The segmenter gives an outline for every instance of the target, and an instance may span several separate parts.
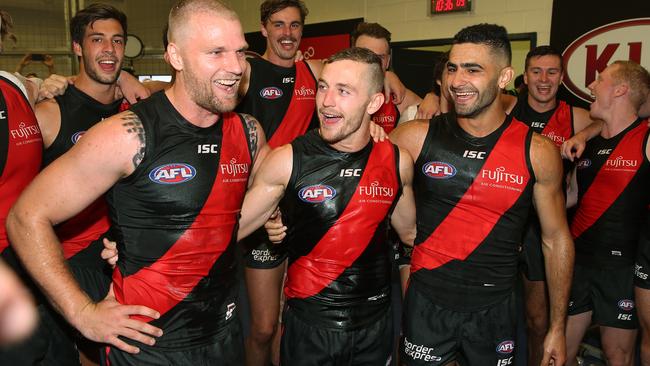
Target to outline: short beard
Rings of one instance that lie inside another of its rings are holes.
[[[119,77],[121,70],[122,63],[115,63],[116,70],[114,75],[101,76],[96,70],[93,66],[96,66],[91,62],[90,62],[84,57],[82,57],[86,74],[93,80],[101,84],[108,85],[112,85],[116,83]]]
[[[501,92],[501,90],[497,87],[493,88],[495,89],[490,89],[491,91],[486,90],[481,97],[471,109],[463,111],[459,111],[458,107],[455,104],[455,111],[457,116],[465,118],[475,118],[491,105]]]
[[[239,91],[234,98],[223,100],[216,97],[210,87],[210,82],[202,82],[190,71],[187,69],[183,76],[190,97],[198,106],[215,114],[229,112],[233,111],[238,104],[241,98]]]

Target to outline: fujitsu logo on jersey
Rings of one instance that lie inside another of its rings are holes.
[[[326,185],[313,185],[302,188],[298,193],[299,199],[305,202],[310,203],[321,203],[332,199],[336,196],[337,192],[333,187]]]
[[[79,140],[86,132],[87,131],[79,131],[77,132],[71,136],[71,140],[73,144],[76,144]]]
[[[621,156],[619,156],[614,159],[607,160],[606,165],[609,167],[615,168],[626,167],[635,167],[639,164],[637,160],[633,160],[625,159]]]
[[[592,164],[590,159],[586,159],[586,158],[578,161],[577,166],[578,169],[583,169],[588,168]]]
[[[558,135],[556,135],[554,131],[550,131],[550,132],[543,134],[543,135],[555,143],[562,143],[565,141],[565,137]]]
[[[511,340],[507,340],[502,342],[497,346],[496,351],[501,354],[509,354],[513,352],[515,347],[515,342]]]
[[[298,97],[304,97],[302,98],[310,97],[314,97],[315,95],[315,90],[311,88],[305,87],[304,85],[297,89],[294,90],[294,94]]]
[[[172,163],[155,167],[149,174],[150,180],[158,184],[164,184],[166,185],[183,183],[192,180],[196,175],[196,169],[189,164],[181,163]]]
[[[635,306],[634,301],[629,299],[623,299],[625,300],[621,300],[618,302],[618,306],[621,310],[626,311],[631,311]]]
[[[242,181],[248,179],[249,171],[249,163],[238,163],[236,159],[232,158],[227,164],[220,164],[220,173],[234,178],[226,179],[223,181],[231,182]]]
[[[494,170],[485,169],[481,171],[481,177],[490,180],[494,183],[510,183],[520,185],[524,185],[524,177],[519,175],[506,172],[506,167],[499,167]]]
[[[452,165],[448,163],[437,161],[433,161],[425,164],[422,169],[423,173],[427,176],[431,178],[438,179],[448,179],[453,177],[457,174],[457,169]]]
[[[261,89],[259,93],[261,97],[267,99],[271,100],[280,98],[283,94],[282,90],[276,87],[268,87]]]
[[[40,130],[37,124],[31,125],[27,125],[23,122],[20,122],[18,128],[19,129],[14,129],[10,130],[11,137],[14,139],[20,138],[21,139],[27,139],[32,136],[40,134]]]
[[[394,116],[390,115],[376,115],[372,117],[372,119],[373,121],[378,124],[393,123],[395,120]]]
[[[360,195],[369,197],[373,198],[378,197],[394,197],[394,188],[380,186],[380,183],[378,181],[374,181],[368,186],[363,186],[361,185],[358,187]]]

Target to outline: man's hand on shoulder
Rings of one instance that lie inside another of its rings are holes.
[[[44,99],[50,99],[56,96],[64,94],[69,84],[74,84],[75,76],[67,77],[55,74],[51,74],[48,78],[44,80],[40,87],[38,91],[38,96],[36,102],[38,102]]]

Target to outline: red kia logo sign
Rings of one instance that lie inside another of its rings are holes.
[[[637,18],[611,23],[592,30],[584,34],[569,45],[563,53],[565,73],[564,84],[574,95],[587,101],[591,101],[590,93],[587,86],[596,79],[598,73],[603,71],[611,62],[618,60],[631,60],[643,65],[646,69],[650,69],[650,18]]]

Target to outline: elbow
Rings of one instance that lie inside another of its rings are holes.
[[[19,236],[20,232],[25,232],[25,228],[27,227],[26,217],[25,215],[21,215],[19,209],[18,211],[14,205],[10,210],[7,216],[6,221],[6,229],[8,238],[13,247],[15,242],[16,244],[20,243]]]

